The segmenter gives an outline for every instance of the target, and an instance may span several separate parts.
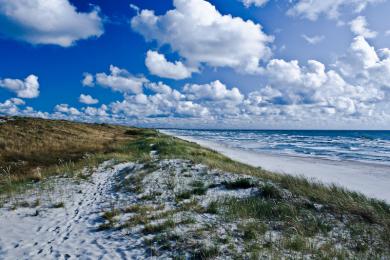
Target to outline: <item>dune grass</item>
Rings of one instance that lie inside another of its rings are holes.
[[[66,171],[71,172],[86,166],[93,166],[107,159],[142,161],[149,161],[151,150],[157,150],[161,159],[175,158],[186,159],[228,172],[258,176],[275,183],[297,195],[305,197],[317,203],[324,204],[342,212],[351,212],[360,215],[368,221],[375,222],[390,214],[389,205],[381,201],[370,199],[358,193],[347,191],[339,187],[325,185],[302,178],[272,173],[234,161],[214,151],[189,142],[161,134],[153,130],[101,124],[87,124],[56,120],[50,120],[16,117],[6,123],[0,124],[0,169],[1,173],[0,182],[2,192],[8,187],[21,182],[30,181],[38,181],[44,177]],[[233,185],[249,185],[244,181]]]
[[[156,150],[160,159],[184,159],[228,172],[257,176],[272,184],[263,187],[263,195],[247,201],[231,201],[226,204],[232,215],[236,214],[246,214],[255,218],[262,219],[277,217],[283,220],[283,216],[300,216],[300,210],[285,204],[281,201],[280,189],[288,190],[294,197],[307,199],[311,204],[320,204],[335,214],[345,214],[356,217],[365,223],[383,226],[384,241],[390,241],[390,207],[385,202],[368,198],[358,193],[349,191],[335,186],[330,186],[291,176],[273,173],[234,161],[214,151],[204,148],[199,145],[161,134],[154,130],[99,124],[85,124],[61,121],[26,118],[13,118],[5,123],[0,124],[0,193],[18,190],[18,187],[25,187],[26,183],[38,181],[55,174],[74,173],[83,168],[95,166],[104,160],[113,159],[119,161],[138,161],[145,162],[151,160],[150,151]],[[228,185],[232,189],[236,187],[249,187],[253,184],[243,181]],[[193,194],[204,194],[204,187],[194,187]],[[177,199],[187,199],[192,194],[186,194]],[[239,208],[239,212],[234,212],[233,208]],[[278,185],[277,189],[272,185]],[[216,212],[217,208],[211,211]]]
[[[93,167],[108,159],[115,159],[119,161],[132,160],[137,161],[150,159],[150,155],[145,153],[145,143],[138,140],[156,132],[143,129],[102,124],[85,124],[59,120],[50,120],[14,117],[15,118],[6,118],[6,122],[0,124],[0,194],[16,192],[25,188],[31,183],[39,181],[56,174],[64,174],[73,175],[78,173],[80,169],[87,167]]]
[[[165,158],[176,158],[187,159],[197,163],[201,163],[210,167],[234,173],[252,175],[257,176],[277,184],[282,188],[287,189],[295,195],[307,198],[314,202],[327,205],[336,211],[353,213],[359,215],[368,221],[375,222],[381,221],[389,217],[390,211],[389,205],[382,201],[368,198],[361,194],[356,192],[352,192],[336,186],[329,186],[318,182],[314,182],[302,177],[296,177],[288,175],[283,175],[270,172],[254,167],[249,166],[230,159],[221,154],[193,143],[181,140],[173,137],[161,136],[149,141],[155,144],[154,148],[158,150],[160,157]],[[269,196],[278,196],[270,186],[265,189]]]
[[[271,182],[277,185],[282,189],[286,189],[295,197],[307,199],[310,203],[309,205],[318,204],[323,205],[328,211],[340,216],[345,215],[356,217],[358,222],[362,221],[368,225],[380,225],[383,229],[383,241],[387,241],[387,248],[390,248],[390,206],[386,203],[379,200],[368,198],[360,193],[348,191],[340,187],[325,185],[321,183],[311,181],[303,177],[297,177],[278,174],[266,171],[259,168],[253,167],[234,161],[216,152],[198,145],[172,137],[166,136],[159,136],[147,140],[153,143],[161,158],[178,158],[190,160],[196,163],[201,163],[213,168],[229,172],[240,174],[246,174],[261,177],[267,182]],[[255,214],[252,210],[256,212],[257,208],[261,206],[265,211],[260,214],[266,214],[267,218],[276,216],[281,217],[296,217],[301,215],[296,210],[288,205],[284,205],[277,202],[270,203],[274,200],[279,200],[281,195],[279,189],[275,189],[273,185],[267,184],[263,189],[263,195],[248,201],[239,201],[233,204],[242,212],[250,214]],[[322,229],[321,223],[308,223],[316,229]],[[302,231],[306,228],[302,226]]]

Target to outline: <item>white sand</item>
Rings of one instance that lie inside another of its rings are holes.
[[[259,167],[269,171],[298,176],[300,175],[320,181],[326,184],[335,184],[351,190],[360,192],[368,196],[390,202],[390,167],[382,165],[345,161],[336,161],[288,156],[267,154],[233,148],[214,142],[196,139],[185,136],[175,136],[181,139],[197,143],[203,146],[219,152],[232,159],[252,166]],[[166,134],[176,135],[167,131],[160,131]]]
[[[64,180],[61,187],[56,184],[52,194],[57,200],[61,198],[66,207],[55,209],[41,205],[36,208],[19,208],[12,210],[0,208],[0,259],[109,259],[139,259],[146,254],[141,240],[137,237],[123,235],[119,232],[105,231],[97,232],[96,228],[100,225],[98,221],[102,212],[110,209],[110,203],[120,201],[118,193],[112,191],[113,179],[115,175],[123,169],[134,166],[130,162],[114,166],[112,170],[101,166],[93,176],[91,181],[87,181],[77,185],[70,180]],[[39,215],[33,216],[35,211],[39,209]],[[46,192],[43,192],[41,199],[47,196]],[[63,188],[60,195],[58,188]]]

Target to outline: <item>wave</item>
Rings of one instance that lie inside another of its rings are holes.
[[[188,136],[201,139],[219,142],[235,148],[267,153],[319,158],[340,161],[344,160],[357,161],[390,165],[390,131],[338,131],[278,130],[192,130],[174,129],[169,131],[182,136]]]

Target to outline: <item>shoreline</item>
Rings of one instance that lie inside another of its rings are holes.
[[[334,184],[345,188],[352,191],[356,191],[370,197],[386,201],[390,204],[390,167],[384,165],[380,165],[360,162],[342,161],[335,161],[323,159],[311,158],[307,158],[295,156],[280,155],[268,154],[234,148],[221,144],[215,142],[198,139],[192,137],[176,135],[170,131],[162,130],[158,130],[162,133],[170,135],[188,141],[196,143],[200,145],[216,151],[234,160],[256,167],[260,167],[268,171],[296,176],[303,176],[307,178],[327,184]]]

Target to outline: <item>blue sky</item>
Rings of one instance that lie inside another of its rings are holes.
[[[304,0],[287,1],[265,0],[170,0],[162,1],[118,0],[114,3],[102,0],[54,0],[49,3],[44,0],[0,0],[0,114],[34,116],[96,122],[108,122],[163,127],[260,128],[337,128],[390,129],[390,44],[389,1],[375,0],[312,1]]]

